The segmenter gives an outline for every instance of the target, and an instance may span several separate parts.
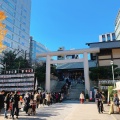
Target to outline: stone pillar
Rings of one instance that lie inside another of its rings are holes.
[[[45,88],[47,92],[50,92],[50,57],[51,56],[47,55],[46,60],[46,81],[45,86],[46,84]]]
[[[86,52],[83,53],[84,57],[84,62],[83,60],[84,64],[84,72],[85,86],[85,93],[86,91],[87,90],[89,96],[90,90],[90,85],[89,74],[89,70],[88,57],[88,53]]]

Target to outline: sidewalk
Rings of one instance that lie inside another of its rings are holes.
[[[107,104],[104,104],[104,106],[105,112],[103,114],[99,114],[97,110],[97,106],[95,102],[85,102],[84,104],[80,104],[79,101],[67,100],[62,103],[58,103],[48,106],[41,106],[37,109],[36,113],[38,114],[29,116],[24,112],[20,112],[19,120],[120,120],[120,114],[114,114],[108,115],[110,106],[107,106]],[[0,120],[4,120],[4,109],[0,115]],[[11,119],[6,119],[9,120]]]
[[[117,114],[115,113],[110,115],[112,116],[114,120],[120,120],[120,114]],[[109,106],[106,104],[104,104],[104,107],[105,111],[109,113],[110,106]],[[115,109],[114,110],[115,112]]]

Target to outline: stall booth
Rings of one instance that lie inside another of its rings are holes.
[[[119,98],[120,100],[120,81],[118,82],[116,82],[116,88],[112,90],[116,90]]]

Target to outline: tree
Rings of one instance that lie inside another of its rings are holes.
[[[30,67],[28,60],[24,59],[22,56],[18,56],[18,51],[16,54],[16,50],[12,51],[3,51],[2,54],[3,52],[3,57],[1,59],[1,64],[3,64],[3,68],[4,67],[3,69],[5,70],[16,69],[31,68]]]
[[[2,11],[0,11],[0,52],[2,52],[6,47],[7,46],[3,45],[3,40],[7,32],[7,30],[5,30],[5,24],[2,23],[2,22],[6,17],[5,13]]]
[[[90,79],[96,81],[98,81],[98,79],[112,79],[112,70],[111,66],[98,66],[100,67],[90,68]],[[113,69],[117,68],[117,65],[112,66],[115,68]],[[115,74],[115,78],[117,75],[118,74]]]
[[[44,64],[38,64],[36,65],[35,74],[36,72],[35,76],[36,76],[38,80],[38,84],[42,83],[40,82],[45,82],[46,74],[46,63],[42,63]],[[51,74],[54,74],[52,75],[57,76],[56,67],[56,65],[51,64]]]
[[[35,70],[35,76],[36,76],[38,80],[38,84],[39,84],[44,81],[45,81],[46,69],[46,63],[42,63],[44,64],[37,64],[37,68]]]

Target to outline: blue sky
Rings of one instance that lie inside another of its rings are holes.
[[[46,47],[52,51],[57,51],[59,47],[60,47],[64,46],[66,50],[73,49],[71,48],[77,49],[88,48],[87,44],[85,43],[98,42],[99,40],[99,35],[102,34],[109,32],[114,32],[115,22],[116,17],[119,9],[120,9],[120,0],[32,0],[31,17],[31,26],[30,35],[33,36],[33,39],[41,43],[46,46]]]

